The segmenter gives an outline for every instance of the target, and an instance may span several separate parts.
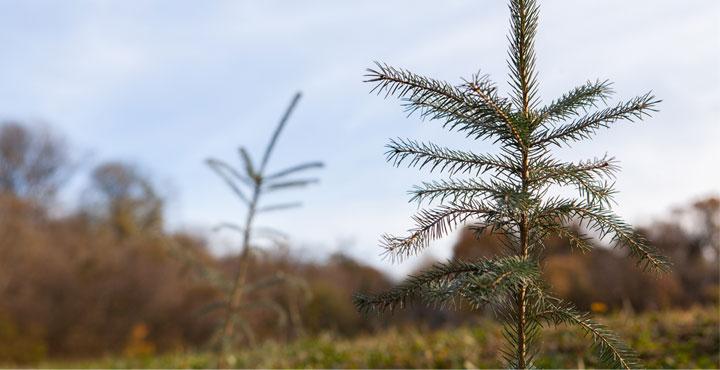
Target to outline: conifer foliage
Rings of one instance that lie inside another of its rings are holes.
[[[295,208],[302,205],[298,202],[280,203],[265,205],[261,203],[265,195],[281,191],[305,187],[317,183],[319,179],[312,177],[296,177],[307,171],[323,167],[323,163],[315,161],[302,163],[276,171],[268,171],[268,164],[279,137],[302,94],[298,92],[294,97],[277,126],[260,160],[255,162],[245,147],[240,147],[238,152],[241,163],[240,167],[236,168],[219,159],[209,159],[205,162],[227,185],[246,208],[244,224],[224,223],[217,228],[226,228],[240,232],[242,236],[241,248],[236,273],[232,281],[227,281],[214,271],[202,269],[201,273],[211,281],[215,281],[225,294],[225,300],[212,307],[224,310],[224,321],[217,335],[220,346],[220,367],[227,366],[228,353],[239,339],[243,337],[252,344],[254,336],[249,324],[243,317],[242,311],[253,309],[266,309],[274,311],[279,314],[279,322],[285,322],[285,311],[279,303],[268,299],[249,299],[256,291],[280,284],[298,287],[308,292],[302,279],[279,273],[260,279],[253,279],[248,273],[251,261],[251,250],[257,237],[275,239],[284,235],[278,231],[267,227],[255,227],[256,217],[264,213]],[[299,320],[297,309],[290,309],[289,315],[291,320]]]
[[[475,307],[490,306],[503,324],[507,345],[502,355],[510,368],[532,368],[541,328],[546,325],[570,324],[578,326],[591,338],[600,359],[609,367],[632,368],[640,366],[634,352],[609,330],[569,304],[552,296],[540,276],[544,240],[552,235],[568,238],[580,252],[592,249],[591,238],[598,236],[617,248],[623,248],[644,269],[663,270],[669,267],[668,261],[610,209],[614,192],[612,180],[619,169],[616,160],[608,156],[576,162],[565,162],[553,157],[553,148],[571,146],[574,142],[592,138],[595,133],[620,121],[639,121],[655,111],[659,100],[649,93],[604,108],[613,92],[608,81],[589,81],[546,105],[541,107],[534,44],[540,10],[535,0],[511,0],[509,7],[511,15],[508,56],[510,97],[502,97],[487,76],[477,74],[457,85],[425,77],[380,63],[368,70],[366,82],[374,84],[373,92],[401,99],[408,111],[426,119],[440,121],[444,128],[464,134],[469,140],[488,140],[499,146],[499,154],[482,154],[445,148],[435,144],[399,139],[389,142],[387,156],[390,163],[447,173],[448,179],[419,184],[411,192],[413,200],[430,207],[419,211],[414,217],[415,226],[404,236],[384,235],[382,245],[385,255],[394,261],[418,253],[459,226],[467,224],[478,233],[491,232],[499,234],[504,242],[506,254],[490,259],[438,263],[421,273],[410,277],[390,291],[376,295],[356,295],[355,303],[362,312],[393,311],[415,298],[431,305],[451,305],[462,299]],[[551,196],[556,188],[576,188],[576,196]]]

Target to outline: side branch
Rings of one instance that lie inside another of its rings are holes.
[[[524,280],[537,278],[538,272],[536,266],[528,261],[515,257],[501,257],[496,259],[489,259],[472,262],[467,262],[455,260],[442,263],[436,263],[428,269],[417,275],[412,275],[395,287],[386,292],[370,296],[362,294],[355,295],[354,302],[357,308],[363,313],[391,311],[403,307],[413,298],[426,297],[426,303],[433,304],[442,303],[448,299],[452,299],[457,295],[470,299],[472,304],[480,304],[479,296],[488,297],[499,294],[504,290],[499,288],[505,282],[516,283]]]
[[[549,300],[545,301],[545,309],[534,314],[534,319],[541,320],[557,325],[562,324],[567,324],[579,326],[585,332],[590,335],[598,351],[601,362],[605,364],[610,368],[634,369],[641,366],[635,353],[623,342],[604,326],[592,320],[587,313],[582,313],[578,311],[572,306],[561,301],[555,298],[556,303],[553,303]]]
[[[467,137],[495,137],[503,141],[508,139],[507,131],[493,110],[482,102],[462,89],[443,82],[415,74],[406,70],[394,68],[384,64],[376,63],[378,70],[368,69],[367,82],[376,83],[371,92],[384,93],[386,97],[392,95],[405,100],[405,107],[409,114],[419,111],[422,118],[445,120],[444,127],[466,133]]]
[[[520,133],[512,120],[511,120],[510,115],[503,106],[506,105],[503,101],[499,101],[495,93],[495,88],[491,86],[486,82],[479,84],[475,82],[467,82],[467,88],[476,94],[495,114],[499,118],[497,119],[505,124],[512,135],[518,146],[524,150],[528,148]]]
[[[547,129],[539,133],[538,137],[534,140],[534,145],[543,146],[551,144],[558,145],[572,141],[577,141],[589,138],[600,128],[608,128],[612,123],[622,120],[627,120],[631,122],[635,120],[642,120],[652,112],[656,111],[655,107],[660,101],[655,98],[652,94],[648,93],[642,96],[637,97],[625,103],[621,103],[612,108],[608,108],[592,114],[583,117],[571,123],[552,129]]]
[[[588,252],[593,249],[592,238],[581,232],[574,230],[567,226],[554,224],[549,225],[540,225],[539,228],[548,234],[553,234],[558,236],[561,238],[566,238],[572,248],[578,249],[582,252]]]
[[[580,110],[585,110],[589,107],[597,107],[597,101],[605,102],[613,93],[610,82],[606,80],[602,81],[598,81],[592,82],[589,81],[583,85],[572,90],[550,104],[546,107],[540,110],[537,121],[540,124],[561,121],[569,118],[578,115]]]
[[[574,218],[578,219],[582,227],[585,222],[585,226],[592,230],[599,232],[601,239],[609,235],[614,246],[624,246],[628,248],[632,256],[636,258],[643,269],[651,269],[659,271],[665,271],[670,267],[670,263],[664,255],[651,245],[629,225],[611,211],[593,205],[571,200],[552,200],[535,216],[544,223],[561,222],[567,222]]]
[[[443,203],[448,198],[453,202],[466,202],[475,199],[479,199],[486,200],[492,198],[500,197],[513,190],[504,185],[494,181],[487,183],[481,180],[469,179],[454,180],[442,180],[430,182],[424,182],[420,185],[416,185],[409,193],[412,195],[411,202],[416,201],[420,203],[424,201],[431,202],[438,200]]]
[[[390,142],[387,146],[386,159],[396,167],[407,161],[409,167],[417,167],[421,169],[429,167],[431,172],[437,169],[442,172],[446,172],[450,174],[471,173],[478,175],[487,171],[492,170],[498,173],[514,174],[519,172],[517,166],[508,158],[500,156],[483,155],[474,153],[444,148],[431,143],[422,143],[411,140],[397,139]]]
[[[549,160],[541,161],[535,164],[536,169],[533,173],[529,181],[530,185],[536,188],[541,188],[548,185],[574,185],[577,189],[581,196],[585,197],[589,203],[594,204],[607,205],[612,201],[612,197],[615,192],[612,186],[605,181],[605,179],[613,179],[619,168],[615,159],[610,157],[602,157],[604,158],[578,162],[580,163],[564,163],[553,160]]]
[[[482,215],[487,218],[496,212],[482,202],[474,201],[469,202],[457,203],[447,206],[441,206],[435,209],[423,210],[417,213],[413,218],[416,224],[415,228],[410,230],[410,235],[403,237],[398,237],[390,235],[383,235],[381,243],[384,249],[383,255],[393,260],[401,259],[418,251],[427,248],[430,241],[438,239],[448,234],[459,224],[472,217]]]

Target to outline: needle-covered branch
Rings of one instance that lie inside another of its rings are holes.
[[[287,122],[290,116],[297,105],[302,95],[299,91],[293,97],[290,104],[287,108],[281,119],[278,124],[267,146],[261,161],[258,172],[262,174],[265,170],[269,161],[271,155],[279,137]]]
[[[586,113],[589,108],[597,108],[598,102],[605,102],[613,93],[610,82],[606,80],[602,81],[597,80],[593,82],[589,81],[583,85],[575,88],[539,111],[538,116],[537,123],[544,125],[569,119],[582,113]]]
[[[534,314],[534,318],[555,325],[565,324],[580,327],[593,341],[594,347],[601,362],[609,368],[635,369],[641,366],[634,351],[628,347],[625,343],[612,332],[603,325],[598,323],[591,319],[589,314],[580,312],[571,305],[555,298],[543,301],[545,307]]]
[[[442,263],[436,263],[431,267],[416,275],[411,276],[389,291],[375,295],[357,294],[354,298],[354,304],[363,313],[391,311],[406,306],[410,300],[420,298],[428,305],[437,305],[455,297],[459,298],[472,299],[471,303],[477,303],[477,299],[482,295],[489,296],[503,293],[502,287],[523,282],[527,280],[535,279],[538,275],[537,265],[529,261],[516,257],[502,257],[495,259],[489,259],[472,262],[466,262],[455,260]]]
[[[546,146],[552,144],[559,146],[584,139],[590,139],[594,133],[601,128],[607,128],[613,123],[618,121],[625,120],[632,122],[649,117],[650,113],[656,111],[656,106],[661,101],[657,99],[650,93],[634,98],[627,102],[623,102],[611,108],[607,108],[580,118],[568,124],[562,125],[556,128],[550,128],[540,131],[533,145],[542,146]]]
[[[660,271],[666,271],[670,266],[669,260],[653,246],[648,244],[647,240],[619,217],[609,210],[577,200],[559,199],[552,199],[546,203],[537,215],[538,222],[549,223],[555,221],[565,223],[575,220],[582,226],[599,233],[601,239],[606,237],[610,237],[610,243],[616,246],[622,246],[627,248],[632,256],[636,258],[639,265],[644,269],[650,269]]]
[[[447,130],[462,132],[468,137],[483,138],[493,138],[505,140],[511,137],[507,128],[493,108],[468,93],[464,87],[456,87],[444,82],[421,76],[402,69],[391,67],[385,64],[376,63],[377,69],[368,69],[367,81],[376,84],[371,91],[388,96],[393,95],[405,101],[405,107],[409,114],[417,112],[424,118],[445,121],[443,125]]]
[[[247,187],[251,187],[255,185],[253,181],[249,176],[249,174],[242,174],[237,170],[224,161],[212,158],[206,159],[206,164],[211,167],[214,167],[214,171],[225,171],[229,174],[235,179],[239,181]]]
[[[287,168],[285,169],[266,176],[265,177],[266,180],[272,180],[277,179],[293,174],[307,170],[323,168],[324,164],[321,162],[309,162]]]
[[[577,163],[567,163],[550,159],[535,163],[533,172],[529,180],[529,184],[538,188],[542,188],[552,185],[564,186],[571,185],[576,187],[580,196],[586,199],[587,203],[609,206],[616,191],[606,180],[614,179],[619,167],[615,159],[607,156],[602,158],[584,161]]]
[[[284,190],[296,188],[306,187],[306,186],[319,183],[319,179],[315,178],[311,178],[307,179],[301,179],[282,181],[271,182],[263,186],[263,192],[271,192],[280,190]]]
[[[488,182],[482,180],[472,179],[458,179],[440,180],[429,182],[424,182],[420,185],[416,185],[409,193],[412,195],[411,202],[416,202],[421,203],[425,202],[430,203],[437,201],[441,203],[448,200],[454,203],[463,202],[467,202],[471,200],[485,200],[493,198],[501,197],[513,190],[510,185],[497,180]]]
[[[393,261],[402,259],[428,247],[430,242],[447,235],[459,225],[468,219],[474,217],[487,216],[497,212],[487,204],[478,201],[455,203],[433,209],[419,211],[413,218],[416,225],[413,229],[409,230],[409,236],[399,237],[385,234],[382,241],[385,256]]]
[[[527,137],[526,132],[521,125],[519,125],[513,120],[510,103],[505,99],[497,96],[497,89],[495,85],[490,82],[486,76],[481,76],[476,74],[471,81],[466,81],[465,88],[474,94],[493,112],[496,117],[495,119],[503,123],[507,128],[511,134],[515,144],[524,151],[527,147]]]
[[[437,170],[451,175],[458,174],[473,174],[478,175],[490,171],[501,174],[515,175],[520,171],[512,159],[506,156],[484,155],[441,147],[431,143],[423,143],[411,140],[398,139],[390,141],[387,146],[386,159],[397,167],[405,163],[410,167],[416,167],[420,169],[429,168],[430,172]]]
[[[276,204],[260,207],[257,210],[258,213],[262,213],[274,211],[285,210],[296,208],[298,208],[302,206],[302,202],[292,202],[290,203],[286,203]]]
[[[250,200],[235,181],[246,179],[240,173],[227,164],[219,160],[213,159],[209,159],[205,161],[208,165],[223,181],[244,204],[248,205],[250,204]]]
[[[579,250],[582,252],[588,252],[594,248],[591,237],[577,230],[574,230],[567,226],[558,224],[553,222],[552,224],[544,225],[538,221],[538,227],[543,231],[545,235],[555,235],[561,238],[567,239],[571,247]]]
[[[259,178],[262,175],[256,169],[252,159],[249,153],[245,147],[238,148],[238,153],[240,158],[243,163],[247,176],[254,182],[252,183],[257,183]]]

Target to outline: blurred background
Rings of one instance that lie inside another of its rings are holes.
[[[213,1],[77,1],[72,3],[0,0],[0,206],[0,363],[35,364],[42,360],[98,358],[104,356],[148,356],[206,349],[220,316],[201,312],[219,297],[218,289],[195,273],[197,262],[231,276],[235,268],[240,239],[233,233],[212,231],[222,221],[242,221],[245,209],[203,162],[210,156],[237,163],[236,149],[241,144],[260,154],[294,91],[305,93],[278,144],[270,166],[281,169],[302,160],[323,160],[320,183],[286,199],[303,201],[303,208],[260,216],[257,225],[277,228],[290,236],[279,243],[261,244],[252,257],[251,275],[257,279],[282,271],[304,279],[310,293],[295,302],[280,288],[263,291],[300,316],[290,325],[278,327],[274,316],[262,311],[249,314],[257,339],[283,343],[324,333],[349,339],[398,327],[453,328],[484,319],[483,313],[415,308],[382,318],[357,315],[350,298],[354,292],[387,289],[400,278],[433,261],[456,257],[489,256],[499,251],[498,241],[489,235],[476,240],[464,230],[435,244],[426,254],[397,265],[380,258],[379,235],[407,230],[417,206],[408,202],[407,189],[437,175],[389,165],[384,161],[385,143],[395,137],[429,140],[457,148],[470,147],[462,135],[448,134],[432,123],[406,117],[399,103],[370,94],[362,74],[376,60],[455,83],[479,70],[489,74],[505,92],[507,11],[503,1],[290,2]],[[599,314],[639,314],[706,306],[717,324],[720,247],[720,124],[720,3],[713,1],[555,1],[543,2],[537,48],[543,100],[548,101],[588,79],[613,80],[618,101],[651,91],[664,101],[653,118],[640,124],[623,124],[598,134],[596,140],[560,152],[563,159],[587,159],[608,153],[621,160],[616,211],[673,259],[674,271],[660,277],[642,273],[619,252],[599,246],[588,256],[570,252],[567,240],[551,240],[546,263],[547,277],[557,294]],[[719,339],[715,331],[705,338],[707,352],[717,349]],[[493,151],[490,143],[472,143],[476,152]]]

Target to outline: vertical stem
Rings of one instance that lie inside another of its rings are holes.
[[[525,307],[526,289],[524,286],[519,289],[517,300],[518,304],[518,323],[517,321],[519,335],[518,342],[517,350],[518,368],[523,369],[527,368],[526,357],[527,349],[527,345],[525,335],[525,327],[526,323],[525,312]]]
[[[243,238],[239,263],[239,267],[234,279],[233,285],[227,300],[225,320],[222,329],[220,358],[218,362],[218,367],[223,368],[227,368],[226,353],[229,346],[229,342],[234,338],[235,330],[235,321],[237,314],[237,310],[241,302],[242,294],[242,287],[244,286],[250,262],[250,243],[252,223],[255,215],[260,192],[261,181],[256,180],[252,198],[249,205],[243,231]]]
[[[521,286],[518,292],[517,301],[518,318],[517,327],[517,331],[519,336],[517,350],[518,368],[525,369],[528,365],[526,362],[527,347],[526,328],[526,296],[527,290],[525,286]],[[528,233],[528,217],[527,213],[524,209],[521,214],[520,227],[520,248],[519,255],[525,260],[528,256],[529,250]],[[529,165],[527,150],[523,150],[522,177],[522,190],[524,194],[528,191]]]

